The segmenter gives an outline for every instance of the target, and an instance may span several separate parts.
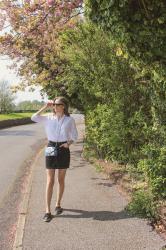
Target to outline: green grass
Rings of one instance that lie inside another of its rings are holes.
[[[8,114],[0,114],[0,121],[4,120],[13,119],[25,118],[32,117],[30,116],[34,113],[10,113]]]
[[[98,164],[94,164],[95,168],[98,173],[103,172],[102,169],[102,167]]]

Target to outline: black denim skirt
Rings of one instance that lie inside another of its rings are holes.
[[[56,156],[45,156],[45,160],[46,168],[49,169],[65,169],[69,168],[70,162],[70,150],[69,148],[61,147],[59,146],[62,145],[64,143],[66,143],[66,141],[64,142],[60,142],[56,143],[56,142],[49,141],[47,145],[48,146],[57,146],[58,155]]]

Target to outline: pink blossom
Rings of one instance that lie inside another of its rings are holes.
[[[58,10],[56,13],[57,18],[58,17],[62,15],[61,11]]]
[[[56,0],[47,0],[47,4],[50,6],[54,5],[55,1]]]

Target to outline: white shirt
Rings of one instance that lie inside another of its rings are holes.
[[[76,141],[78,137],[78,134],[74,118],[70,116],[63,115],[63,117],[59,118],[55,115],[52,113],[45,115],[37,115],[36,113],[32,115],[31,118],[32,121],[41,123],[44,125],[47,137],[47,138],[49,141],[60,142],[67,141],[71,140]]]

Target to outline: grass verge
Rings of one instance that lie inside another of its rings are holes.
[[[0,114],[0,121],[5,120],[14,119],[27,118],[31,117],[33,113],[11,113],[7,114]]]

